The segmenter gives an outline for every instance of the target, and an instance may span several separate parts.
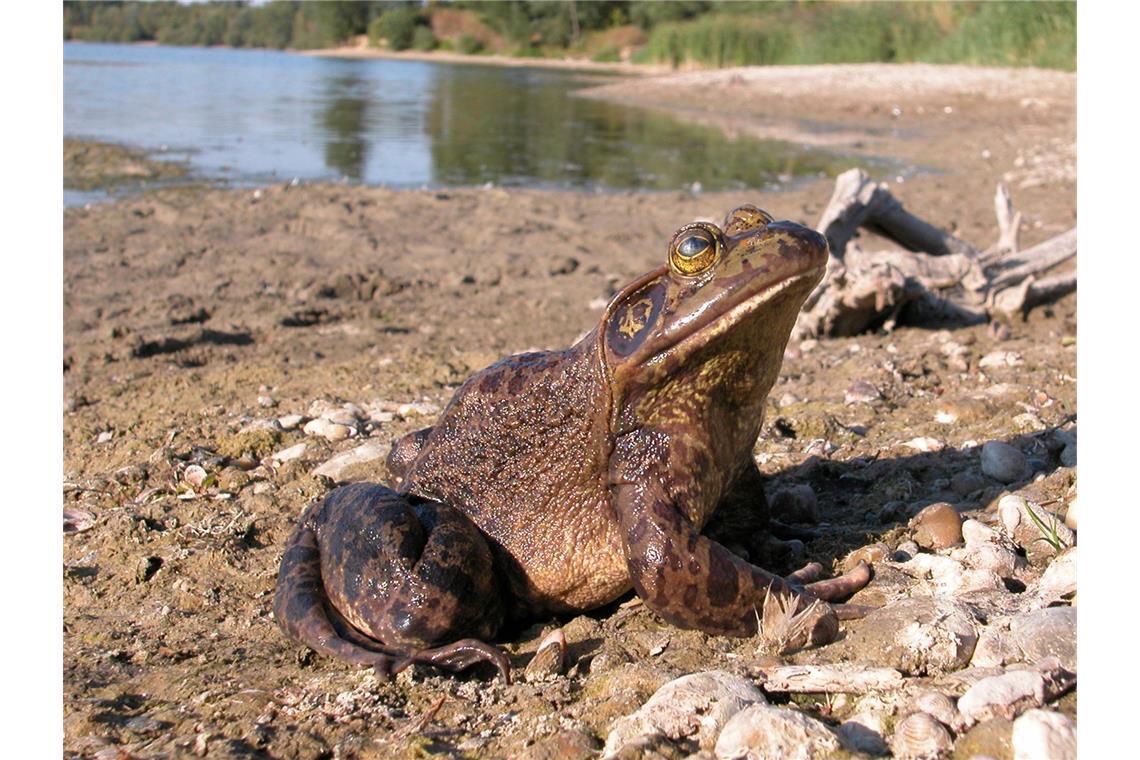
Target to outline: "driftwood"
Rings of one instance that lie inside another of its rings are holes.
[[[873,182],[863,170],[853,169],[837,177],[834,193],[817,226],[827,239],[831,253],[824,279],[808,298],[795,329],[800,337],[824,335],[854,335],[878,324],[888,330],[899,324],[967,324],[983,322],[999,314],[1015,315],[1076,290],[1076,273],[1070,272],[1043,277],[1044,272],[1076,256],[1076,228],[1022,252],[1017,241],[1021,214],[1015,210],[1007,188],[999,183],[994,201],[999,240],[983,251],[907,211],[883,183]],[[866,251],[853,239],[860,226],[897,242],[904,250]]]
[[[904,685],[905,679],[899,671],[891,668],[875,668],[849,663],[832,665],[795,665],[753,668],[749,674],[760,681],[763,689],[770,692],[825,693],[854,693],[859,694],[877,691],[897,690]]]

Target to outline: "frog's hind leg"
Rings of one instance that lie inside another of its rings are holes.
[[[423,662],[458,671],[482,661],[490,662],[509,681],[509,662],[502,652],[476,639],[493,636],[502,621],[503,606],[489,547],[481,533],[460,511],[432,501],[413,505],[389,489],[362,483],[333,490],[325,500],[308,508],[289,543],[282,561],[275,604],[275,615],[287,636],[320,652],[358,665],[375,667],[380,674],[398,672],[412,662]]]

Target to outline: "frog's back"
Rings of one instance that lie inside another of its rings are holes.
[[[506,358],[471,377],[447,406],[404,478],[402,491],[451,504],[468,515],[500,550],[513,589],[523,606],[535,610],[587,609],[609,601],[629,588],[628,572],[617,527],[608,504],[608,463],[611,447],[608,422],[610,397],[604,371],[590,338],[565,351],[522,354]]]

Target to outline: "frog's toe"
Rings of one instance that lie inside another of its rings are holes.
[[[487,662],[495,667],[506,684],[511,684],[511,666],[508,658],[500,649],[479,640],[467,638],[439,647],[412,651],[405,656],[392,672],[397,673],[405,668],[413,662],[423,662],[456,672],[464,670],[481,662]]]
[[[817,580],[823,575],[823,566],[817,562],[812,562],[786,576],[785,580],[792,585],[797,586]]]
[[[838,577],[806,584],[802,589],[807,595],[829,602],[847,598],[867,585],[871,579],[871,566],[864,561],[860,561],[857,565]]]

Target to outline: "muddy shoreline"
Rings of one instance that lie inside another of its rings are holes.
[[[64,212],[64,755],[90,758],[120,747],[136,756],[409,757],[430,753],[464,757],[592,757],[620,717],[635,711],[664,681],[714,667],[757,680],[758,643],[677,630],[636,605],[615,606],[566,621],[542,620],[499,641],[522,670],[545,633],[562,622],[570,646],[568,673],[504,687],[479,670],[454,678],[417,666],[389,683],[295,648],[277,630],[269,610],[281,547],[302,508],[333,485],[313,472],[337,455],[426,426],[466,376],[507,353],[568,345],[594,324],[613,289],[660,262],[673,229],[696,218],[717,219],[738,202],[754,202],[775,215],[814,225],[831,195],[830,179],[781,193],[584,193],[498,189],[395,190],[320,183],[231,190],[176,186]],[[808,523],[821,534],[797,556],[753,556],[772,571],[787,571],[808,558],[837,569],[851,550],[882,542],[874,583],[853,601],[885,606],[909,596],[986,612],[971,620],[980,641],[990,641],[999,620],[1029,614],[1054,557],[1035,554],[996,587],[936,589],[890,556],[919,532],[910,522],[927,505],[943,502],[982,525],[997,526],[1001,499],[1019,495],[1063,517],[1075,498],[1076,296],[1001,325],[942,331],[906,328],[887,334],[795,343],[789,349],[755,453],[773,494],[811,487],[819,512]],[[833,67],[812,88],[795,87],[798,73],[706,72],[614,83],[606,95],[743,130],[791,129],[805,119],[842,127],[844,145],[939,167],[890,188],[916,214],[984,249],[998,236],[991,203],[996,182],[1006,181],[1023,216],[1022,247],[1045,240],[1075,224],[1075,75],[953,74],[928,68]],[[851,662],[906,670],[909,687],[930,687],[959,698],[984,666],[1004,671],[1033,665],[1028,654],[911,664],[891,654],[874,622],[854,621],[839,643],[785,657],[793,663]],[[857,713],[879,712],[887,739],[906,705],[873,706],[865,697],[770,694],[834,729]],[[329,440],[280,423],[288,417],[315,418],[348,402],[372,411],[345,440]],[[1009,758],[1013,719],[994,716],[954,735],[977,753]],[[1006,442],[1023,453],[1033,474],[1006,484],[982,471],[981,446],[990,441]],[[340,470],[335,481],[388,479],[380,460]],[[1075,689],[1047,706],[1075,719]],[[890,99],[859,88],[890,75]],[[967,563],[952,550],[925,549],[920,555]],[[712,527],[729,535],[743,511]]]

